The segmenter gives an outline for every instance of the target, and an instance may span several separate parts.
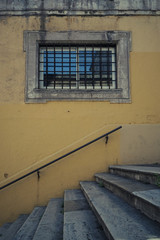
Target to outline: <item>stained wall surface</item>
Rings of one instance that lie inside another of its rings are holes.
[[[139,16],[65,16],[47,15],[15,16],[5,14],[0,16],[0,112],[0,182],[1,186],[56,158],[93,139],[121,125],[122,129],[110,136],[107,146],[103,139],[63,160],[41,171],[39,181],[36,174],[5,189],[0,192],[0,208],[1,216],[0,223],[13,220],[21,213],[29,213],[35,205],[45,205],[51,197],[62,197],[64,189],[79,188],[79,180],[93,180],[94,173],[107,170],[109,164],[139,164],[160,162],[160,110],[159,106],[160,98],[160,65],[160,16],[143,15]],[[25,88],[26,54],[23,48],[24,34],[25,30],[63,31],[132,31],[132,49],[130,53],[130,81],[131,103],[111,103],[107,101],[52,101],[41,104],[25,104]]]

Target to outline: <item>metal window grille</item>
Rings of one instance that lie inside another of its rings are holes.
[[[86,44],[73,45],[75,44],[67,45],[54,44],[50,45],[40,45],[39,50],[39,78],[38,87],[41,89],[69,89],[90,90],[117,89],[117,82],[116,59],[116,47],[111,45],[100,45],[96,44],[92,45]]]

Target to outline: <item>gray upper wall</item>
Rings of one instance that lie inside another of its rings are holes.
[[[160,15],[160,0],[0,0],[0,16],[9,15],[37,15],[41,14],[52,15],[110,15]]]

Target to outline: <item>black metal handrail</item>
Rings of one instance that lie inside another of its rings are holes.
[[[107,133],[102,135],[99,137],[79,147],[69,152],[46,164],[28,173],[16,179],[1,187],[0,186],[0,190],[1,190],[19,181],[36,172],[37,172],[38,179],[40,177],[40,173],[39,171],[44,168],[64,158],[70,155],[87,146],[99,140],[104,137],[107,137],[107,142],[108,140],[108,135],[109,135],[114,132],[122,128],[122,126],[120,126]]]

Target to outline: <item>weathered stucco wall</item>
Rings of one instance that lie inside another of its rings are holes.
[[[74,155],[40,172],[40,181],[35,175],[0,192],[0,202],[1,222],[12,220],[20,213],[27,213],[36,205],[46,204],[50,197],[61,197],[65,188],[77,188],[79,180],[93,179],[93,174],[98,171],[105,171],[109,164],[134,163],[153,163],[159,161],[160,153],[160,143],[159,139],[160,129],[160,112],[159,108],[160,96],[159,92],[160,86],[160,69],[159,65],[160,59],[160,16],[86,16],[48,16],[44,15],[38,16],[17,16],[10,16],[0,13],[0,66],[1,70],[0,83],[0,133],[1,156],[0,161],[0,184],[2,185],[53,159],[122,124],[124,129],[110,136],[107,146],[104,139]],[[23,50],[23,34],[24,30],[69,31],[113,31],[132,31],[132,50],[130,54],[130,69],[131,103],[127,104],[112,104],[106,101],[101,102],[83,101],[57,101],[40,104],[25,104],[25,68],[26,54]],[[4,13],[6,1],[1,1],[0,8]],[[16,1],[10,1],[9,7],[16,8]],[[149,4],[153,3],[158,5],[158,1],[141,1]],[[124,4],[124,1],[111,1],[107,4],[119,3]],[[25,2],[21,1],[22,6],[17,5],[21,8]],[[41,2],[35,1],[35,5]],[[25,3],[32,4],[29,1]]]

